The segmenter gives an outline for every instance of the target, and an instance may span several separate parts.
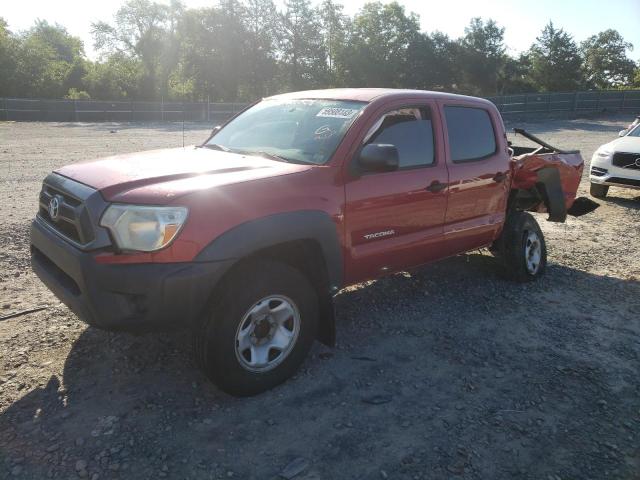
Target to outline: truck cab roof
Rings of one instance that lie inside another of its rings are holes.
[[[490,101],[481,98],[449,93],[423,90],[383,88],[337,88],[335,89],[308,90],[275,95],[267,98],[272,99],[320,99],[343,100],[369,102],[376,100],[387,99],[418,98],[445,100],[457,100],[474,101],[479,103],[493,105]]]

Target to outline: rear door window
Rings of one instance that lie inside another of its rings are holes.
[[[486,110],[479,108],[455,106],[445,106],[445,113],[451,157],[453,162],[460,162],[478,160],[490,156],[496,152],[496,144],[494,128],[489,114]]]

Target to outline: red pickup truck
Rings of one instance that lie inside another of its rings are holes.
[[[279,384],[295,372],[315,339],[331,346],[334,342],[333,295],[345,286],[417,266],[474,249],[489,247],[503,262],[508,273],[516,281],[530,281],[545,271],[546,249],[543,234],[530,211],[547,212],[551,221],[564,221],[568,213],[580,214],[592,208],[574,200],[584,164],[579,152],[560,151],[531,136],[541,146],[528,148],[509,145],[500,114],[492,103],[482,99],[435,92],[382,89],[337,89],[284,94],[257,102],[214,131],[202,145],[117,156],[63,167],[45,177],[39,199],[39,209],[31,230],[32,267],[41,279],[72,311],[89,324],[106,329],[136,331],[178,326],[192,328],[195,355],[201,368],[221,389],[236,395],[252,395]]]

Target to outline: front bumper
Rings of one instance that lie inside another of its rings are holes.
[[[67,242],[36,218],[31,226],[31,261],[33,270],[48,288],[79,317],[90,325],[109,330],[145,331],[189,326],[203,311],[216,283],[228,269],[233,261],[151,264],[136,264],[108,265],[95,263],[93,254],[82,251]]]
[[[613,165],[610,159],[602,160],[593,158],[591,163],[590,178],[591,183],[637,189],[640,189],[640,169],[624,168]]]

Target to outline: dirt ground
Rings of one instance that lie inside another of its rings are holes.
[[[336,297],[339,345],[334,350],[317,344],[298,375],[277,389],[249,399],[235,399],[218,391],[194,368],[187,334],[134,335],[107,333],[84,325],[49,293],[29,270],[28,225],[35,212],[40,182],[51,169],[71,162],[113,154],[182,144],[181,125],[140,125],[0,123],[0,316],[43,305],[47,309],[0,321],[0,478],[89,478],[94,479],[219,478],[262,479],[279,478],[315,479],[640,479],[640,192],[611,188],[609,197],[596,212],[558,225],[539,218],[550,250],[547,275],[534,284],[518,285],[503,280],[495,260],[485,252],[473,252],[419,270],[346,289]],[[560,147],[581,149],[587,163],[596,147],[614,138],[628,117],[551,121],[529,124],[527,128]],[[187,125],[186,143],[203,140],[209,130],[204,125]],[[588,182],[583,178],[580,194],[587,194]]]

